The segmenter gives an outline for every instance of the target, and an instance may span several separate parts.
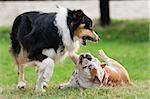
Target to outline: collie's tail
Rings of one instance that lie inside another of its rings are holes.
[[[18,27],[20,23],[21,19],[21,16],[18,16],[15,20],[13,24],[12,29],[10,33],[11,47],[9,51],[11,52],[13,56],[15,56],[19,54],[21,47],[17,38]]]

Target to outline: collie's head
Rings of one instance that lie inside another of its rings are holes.
[[[61,28],[60,30],[66,33],[62,34],[65,35],[64,39],[70,39],[68,38],[70,37],[66,36],[68,31],[71,33],[69,33],[70,35],[72,40],[79,40],[81,44],[86,45],[86,40],[89,40],[95,42],[99,40],[99,39],[98,35],[94,32],[93,27],[93,23],[91,19],[81,10],[80,9],[78,10],[72,10],[64,8],[60,6],[57,7],[60,9],[59,14],[58,14],[56,19],[57,27]],[[68,30],[65,30],[65,28],[68,28]],[[62,23],[65,21],[67,23]],[[68,41],[67,43],[69,43]]]
[[[86,45],[86,40],[90,40],[94,42],[98,41],[99,39],[98,35],[94,32],[93,27],[93,23],[91,19],[81,10],[80,9],[78,10],[69,10],[68,8],[68,11],[67,24],[71,33],[72,38],[74,37],[78,37],[76,38],[80,39],[81,43],[84,45]]]

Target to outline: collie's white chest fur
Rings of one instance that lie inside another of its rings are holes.
[[[60,7],[55,19],[54,24],[58,29],[58,32],[61,37],[62,37],[62,41],[65,48],[63,50],[61,47],[57,49],[57,50],[56,52],[53,48],[45,49],[43,50],[42,53],[43,54],[54,60],[55,64],[56,63],[64,59],[68,54],[72,54],[76,52],[79,48],[80,44],[79,46],[79,40],[77,40],[75,36],[72,41],[70,34],[70,31],[67,25],[67,19],[68,13],[67,9]]]
[[[54,60],[55,64],[56,63],[62,60],[67,56],[68,53],[65,49],[63,52],[59,49],[61,48],[59,48],[56,53],[55,50],[51,48],[49,49],[45,49],[42,51],[42,55],[43,54],[49,57]]]
[[[58,48],[56,52],[53,48],[48,49],[44,49],[42,52],[43,55],[45,55],[54,60],[55,63],[57,63],[64,59],[65,59],[65,57],[69,55],[70,53],[70,55],[75,53],[79,48],[79,43],[80,42],[77,41],[73,42],[70,46],[66,47],[62,50],[62,48]]]

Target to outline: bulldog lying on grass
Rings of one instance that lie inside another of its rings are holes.
[[[66,83],[60,84],[59,87],[60,89],[64,89],[70,87],[74,87],[89,88],[103,86],[101,85],[108,86],[113,86],[125,84],[131,84],[127,70],[119,63],[116,61],[110,58],[105,54],[103,50],[99,50],[98,54],[105,62],[106,63],[102,63],[96,58],[89,53],[82,54],[78,57],[79,56],[72,56],[72,59],[76,65],[76,68],[72,75],[71,79]]]

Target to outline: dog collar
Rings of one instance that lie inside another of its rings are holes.
[[[104,77],[105,71],[103,68],[102,71],[101,69],[99,76],[100,74],[100,78],[99,79],[101,83]]]
[[[108,74],[106,70],[105,69],[104,67],[100,73],[100,75],[101,75],[99,79],[101,83],[106,84],[107,84],[108,78]]]
[[[104,67],[104,72],[103,79],[100,81],[105,85],[106,85],[108,81],[108,76],[109,76],[106,70],[105,69]]]

